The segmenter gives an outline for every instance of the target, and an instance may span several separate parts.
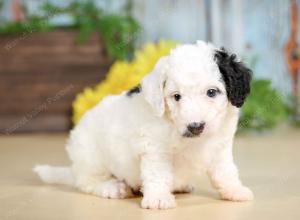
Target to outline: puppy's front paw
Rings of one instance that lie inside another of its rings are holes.
[[[176,206],[175,196],[174,195],[170,193],[165,193],[167,194],[153,195],[146,195],[142,200],[141,204],[142,208],[149,209],[166,209],[175,208]]]
[[[253,196],[254,198],[252,191],[248,188],[244,186],[240,186],[236,187],[232,187],[231,189],[223,189],[219,190],[219,191],[221,198],[225,200],[236,201],[242,202],[243,201],[248,201],[253,200]]]

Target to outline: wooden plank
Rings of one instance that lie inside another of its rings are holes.
[[[20,80],[28,82],[44,81],[47,80],[54,81],[61,80],[72,81],[76,81],[80,79],[84,80],[85,78],[100,79],[104,78],[108,70],[108,66],[88,65],[68,65],[62,66],[64,65],[54,67],[48,66],[38,66],[31,69],[11,70],[7,71],[3,70],[0,70],[0,75],[1,79],[6,80]]]
[[[83,90],[83,86],[78,84],[76,85],[70,84],[61,88],[57,86],[53,89],[49,88],[49,86],[41,85],[38,91],[36,88],[25,89],[22,91],[15,92],[11,95],[7,96],[3,95],[0,96],[1,103],[0,108],[0,114],[11,113],[16,113],[21,112],[26,113],[42,106],[46,107],[47,112],[63,112],[71,108],[71,104],[74,100],[76,95]]]
[[[71,128],[71,123],[69,119],[70,114],[58,114],[48,115],[39,114],[35,115],[12,115],[3,117],[1,114],[0,119],[0,133],[8,135],[21,132],[46,132],[52,131],[50,132],[66,131]]]
[[[106,57],[105,52],[97,34],[93,34],[86,42],[78,46],[74,42],[77,33],[73,31],[56,31],[47,33],[36,33],[26,36],[0,36],[0,130],[4,131],[21,123],[22,125],[13,132],[32,131],[52,131],[67,130],[70,126],[70,118],[71,106],[76,95],[88,86],[93,86],[100,82],[105,76],[112,61]],[[8,50],[5,46],[10,43],[13,43],[13,47]],[[62,94],[63,90],[67,90]]]

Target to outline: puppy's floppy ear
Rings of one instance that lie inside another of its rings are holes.
[[[235,54],[230,54],[223,48],[215,51],[215,60],[219,68],[221,74],[224,81],[227,93],[228,100],[230,101],[233,106],[240,107],[243,105],[247,96],[250,92],[250,84],[252,75],[252,71],[248,68],[240,61],[238,61]]]
[[[157,115],[160,117],[164,114],[165,108],[163,89],[166,78],[166,73],[167,57],[162,57],[157,63],[151,72],[143,78],[141,85],[142,89],[142,93],[145,99],[151,106]]]

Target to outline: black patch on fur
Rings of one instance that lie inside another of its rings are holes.
[[[141,86],[139,85],[137,86],[136,86],[129,90],[126,94],[128,97],[132,97],[132,95],[137,94],[141,92]]]
[[[247,96],[250,92],[250,84],[252,76],[252,71],[244,65],[245,64],[236,60],[236,54],[230,54],[222,47],[221,50],[217,50],[215,54],[215,60],[219,67],[220,73],[221,71],[223,81],[224,81],[227,93],[228,100],[230,101],[233,106],[240,107],[243,105]]]

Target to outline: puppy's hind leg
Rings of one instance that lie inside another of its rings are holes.
[[[109,172],[105,170],[86,169],[79,168],[81,169],[76,169],[76,166],[73,166],[73,170],[75,170],[75,179],[76,187],[81,191],[95,195],[105,198],[118,199],[128,198],[133,196],[133,194],[130,187],[123,181],[118,180],[112,176]]]
[[[178,186],[180,187],[175,187],[173,191],[175,193],[191,193],[194,191],[194,187],[195,186],[191,185],[186,184],[188,185]]]
[[[93,193],[94,194],[104,198],[118,199],[122,199],[132,197],[133,195],[133,193],[130,187],[123,181],[118,180],[112,177],[112,178],[105,181],[100,184],[97,185]]]

